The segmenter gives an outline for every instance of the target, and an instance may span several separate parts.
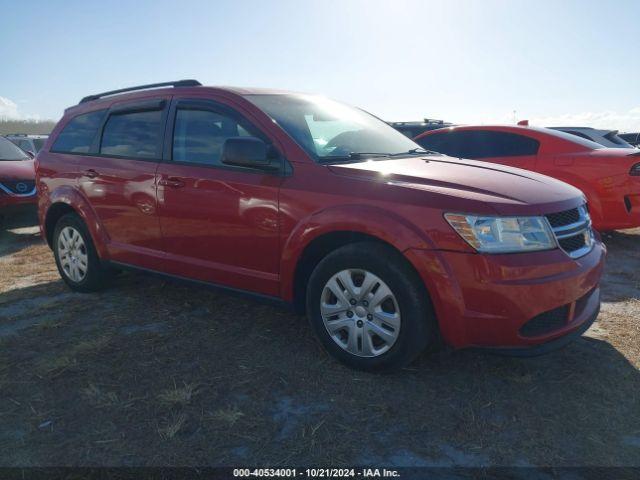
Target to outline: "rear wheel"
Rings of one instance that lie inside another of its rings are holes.
[[[58,270],[62,278],[73,290],[81,292],[92,292],[103,288],[111,277],[109,270],[102,265],[100,261],[86,226],[80,217],[73,212],[62,217],[56,224],[53,237],[53,251]]]
[[[320,262],[311,275],[307,291],[307,315],[321,343],[336,358],[351,367],[371,371],[390,370],[404,367],[417,357],[436,336],[435,321],[429,300],[418,276],[402,256],[391,248],[371,242],[361,242],[343,247],[331,253]]]

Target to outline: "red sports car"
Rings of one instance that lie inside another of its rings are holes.
[[[3,218],[15,215],[23,211],[36,210],[37,197],[36,193],[34,160],[22,150],[5,138],[0,136],[0,224]]]
[[[591,216],[595,227],[601,231],[640,227],[640,149],[608,148],[594,142],[556,130],[526,126],[461,126],[428,131],[416,137],[415,141],[424,148],[452,156],[508,165],[538,172],[566,182],[582,190],[588,199]]]

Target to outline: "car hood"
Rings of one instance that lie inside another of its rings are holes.
[[[4,179],[17,180],[35,180],[35,171],[34,160],[30,159],[28,160],[22,160],[10,161],[0,160],[0,180]]]
[[[330,169],[336,174],[353,176],[400,186],[488,204],[499,214],[544,214],[572,208],[585,200],[581,191],[561,181],[526,170],[485,162],[441,156],[419,157],[369,160],[355,163],[330,165]]]

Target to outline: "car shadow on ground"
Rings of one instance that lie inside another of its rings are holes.
[[[26,214],[15,217],[4,219],[0,225],[0,256],[10,255],[32,245],[42,242],[37,221],[35,214]]]
[[[0,432],[0,465],[318,465],[460,466],[519,465],[640,465],[640,376],[636,367],[606,341],[583,337],[558,352],[531,359],[500,357],[475,351],[447,352],[425,355],[409,368],[395,374],[375,375],[350,370],[333,361],[315,342],[305,320],[283,310],[199,288],[189,288],[141,275],[124,274],[107,290],[93,295],[71,293],[59,280],[0,294],[0,400],[3,428]]]

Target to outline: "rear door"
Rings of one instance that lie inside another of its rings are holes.
[[[224,141],[230,137],[255,136],[273,145],[272,140],[243,114],[227,105],[209,100],[184,98],[174,100],[169,114],[164,159],[158,170],[158,210],[167,258],[165,265],[168,273],[274,296],[279,293],[279,218],[278,203],[279,187],[282,181],[282,171],[272,172],[256,169],[226,166],[220,162],[220,155]],[[285,162],[279,155],[278,161]]]
[[[81,156],[78,161],[79,187],[91,204],[98,217],[108,239],[108,248],[112,260],[147,268],[157,268],[161,261],[162,247],[157,207],[155,174],[162,155],[163,137],[170,97],[160,97],[151,99],[123,102],[112,105],[104,119],[100,134],[96,137],[92,149],[93,155]]]

